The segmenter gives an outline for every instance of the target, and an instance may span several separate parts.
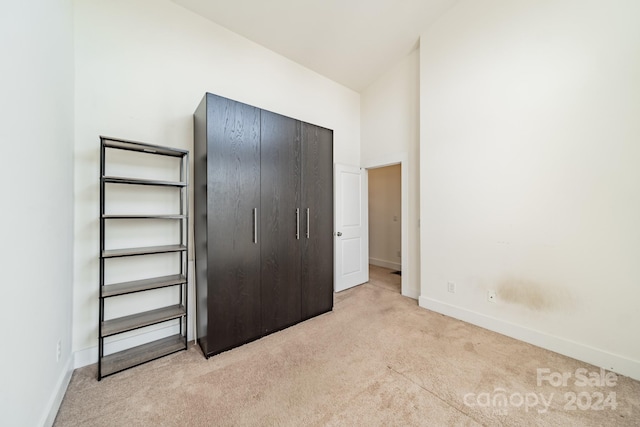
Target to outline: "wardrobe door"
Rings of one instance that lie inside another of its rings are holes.
[[[302,122],[302,210],[304,221],[302,241],[302,293],[301,297],[302,305],[302,318],[306,319],[331,310],[333,306],[334,272],[333,219],[333,134],[331,130]]]
[[[213,95],[208,94],[207,124],[208,174],[207,182],[208,264],[208,342],[207,355],[218,353],[261,336],[260,285],[260,247],[258,239],[258,217],[260,213],[260,109]]]
[[[261,214],[260,240],[261,252],[262,325],[263,333],[269,333],[291,325],[300,321],[300,246],[302,213],[300,211],[300,123],[290,118],[262,110],[261,115]]]

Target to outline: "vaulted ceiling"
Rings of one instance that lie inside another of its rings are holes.
[[[343,85],[360,92],[398,61],[417,47],[420,35],[447,10],[459,0],[172,0],[176,3],[220,25]]]

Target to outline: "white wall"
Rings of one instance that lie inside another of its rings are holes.
[[[469,0],[462,1],[421,37],[421,160],[422,268],[421,305],[640,379],[640,344],[636,330],[640,320],[640,261],[640,97],[639,2],[632,0],[601,1]],[[486,302],[486,290],[496,290],[498,303]],[[457,283],[457,293],[447,293],[447,280]]]
[[[376,265],[401,271],[401,256],[397,255],[401,252],[401,166],[398,164],[390,166],[368,170],[368,182],[369,196],[368,200],[369,210],[369,257],[370,263]]]
[[[414,50],[366,89],[361,95],[361,150],[362,166],[367,167],[381,166],[396,162],[401,158],[406,159],[407,179],[405,192],[407,200],[407,219],[406,223],[408,240],[403,255],[403,262],[407,261],[408,268],[403,270],[403,294],[417,299],[419,292],[420,274],[419,221],[419,56],[419,50]]]
[[[73,224],[73,59],[72,4],[70,0],[41,0],[28,2],[10,2],[4,4],[0,16],[0,49],[2,56],[0,87],[0,136],[3,164],[0,170],[3,186],[3,200],[0,225],[3,244],[0,255],[3,274],[2,293],[3,308],[0,312],[2,328],[2,363],[0,367],[0,424],[8,426],[35,426],[51,424],[71,374],[71,343]],[[56,361],[58,341],[61,345],[60,361]]]
[[[94,349],[97,344],[98,276],[98,189],[99,134],[183,148],[192,149],[192,114],[203,95],[207,91],[329,128],[334,130],[334,161],[350,164],[360,164],[360,98],[358,94],[249,41],[168,1],[85,0],[75,3],[76,105],[75,228],[74,350]],[[95,361],[95,352],[85,357],[84,363]]]

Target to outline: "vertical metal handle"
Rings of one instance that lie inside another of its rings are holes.
[[[309,239],[310,233],[310,210],[308,207],[306,210],[306,238]]]
[[[257,233],[258,227],[257,208],[254,208],[253,211],[254,220],[253,223],[254,229],[253,238],[253,242],[257,244],[258,242],[258,238]]]
[[[296,208],[296,239],[299,239],[299,208]]]

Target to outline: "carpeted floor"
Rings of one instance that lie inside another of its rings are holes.
[[[592,366],[420,308],[416,301],[399,295],[400,277],[385,269],[372,266],[370,283],[336,294],[334,311],[207,360],[193,344],[189,349],[98,381],[95,365],[75,370],[54,426],[380,426],[454,426],[465,425],[544,426],[640,426],[640,382],[610,373],[607,384],[600,383],[600,370]],[[591,386],[577,387],[583,373],[580,368],[594,375]],[[570,375],[565,385],[552,383],[563,374]],[[538,368],[543,370],[538,385]]]

